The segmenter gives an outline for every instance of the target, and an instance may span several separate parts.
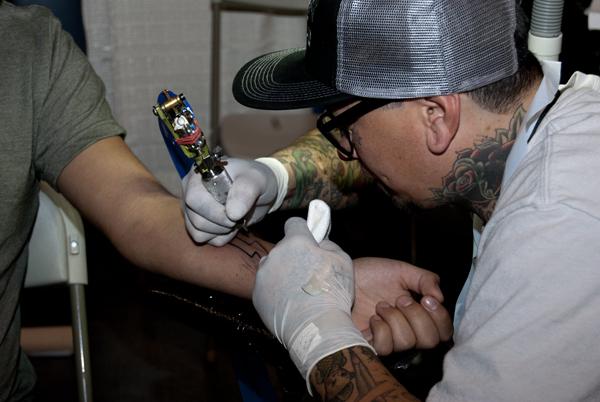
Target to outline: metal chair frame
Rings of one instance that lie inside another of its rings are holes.
[[[85,286],[88,280],[87,275],[86,247],[83,223],[78,211],[61,195],[57,193],[46,184],[41,184],[39,209],[29,246],[29,256],[25,287],[33,287],[60,284],[68,284],[70,293],[73,338],[79,401],[92,402],[92,389],[86,309],[85,296]]]

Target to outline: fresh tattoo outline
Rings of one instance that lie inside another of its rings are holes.
[[[243,253],[250,258],[251,262],[247,262],[245,265],[251,272],[256,272],[261,258],[268,254],[268,249],[254,237],[248,234],[238,232],[238,234],[231,240],[229,244]]]

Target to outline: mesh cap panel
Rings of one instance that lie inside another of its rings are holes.
[[[514,73],[518,67],[512,38],[515,26],[514,7],[513,1],[483,0],[455,0],[451,1],[417,0],[342,0],[337,22],[338,34],[338,54],[336,86],[339,91],[362,97],[387,98],[411,98],[459,92],[474,89]]]

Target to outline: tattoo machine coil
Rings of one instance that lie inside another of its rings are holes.
[[[177,95],[169,90],[165,89],[158,95],[157,104],[153,108],[153,112],[158,118],[159,128],[170,154],[172,160],[176,167],[180,177],[184,177],[193,165],[195,172],[201,174],[203,183],[207,190],[219,202],[224,204],[233,181],[224,167],[225,163],[221,160],[222,154],[219,149],[215,149],[216,153],[211,151],[191,106],[183,94]]]

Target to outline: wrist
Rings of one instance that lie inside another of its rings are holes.
[[[280,208],[286,196],[288,191],[289,175],[286,168],[284,166],[280,161],[274,158],[270,157],[256,158],[255,161],[263,164],[270,168],[273,173],[275,177],[277,188],[277,195],[275,200],[268,213],[274,212]]]
[[[305,380],[309,391],[312,396],[310,385],[310,373],[319,362],[326,357],[342,350],[355,346],[363,346],[376,353],[372,346],[366,341],[360,332],[354,325],[349,314],[340,310],[329,310],[308,321],[292,336],[288,347],[291,358]]]

